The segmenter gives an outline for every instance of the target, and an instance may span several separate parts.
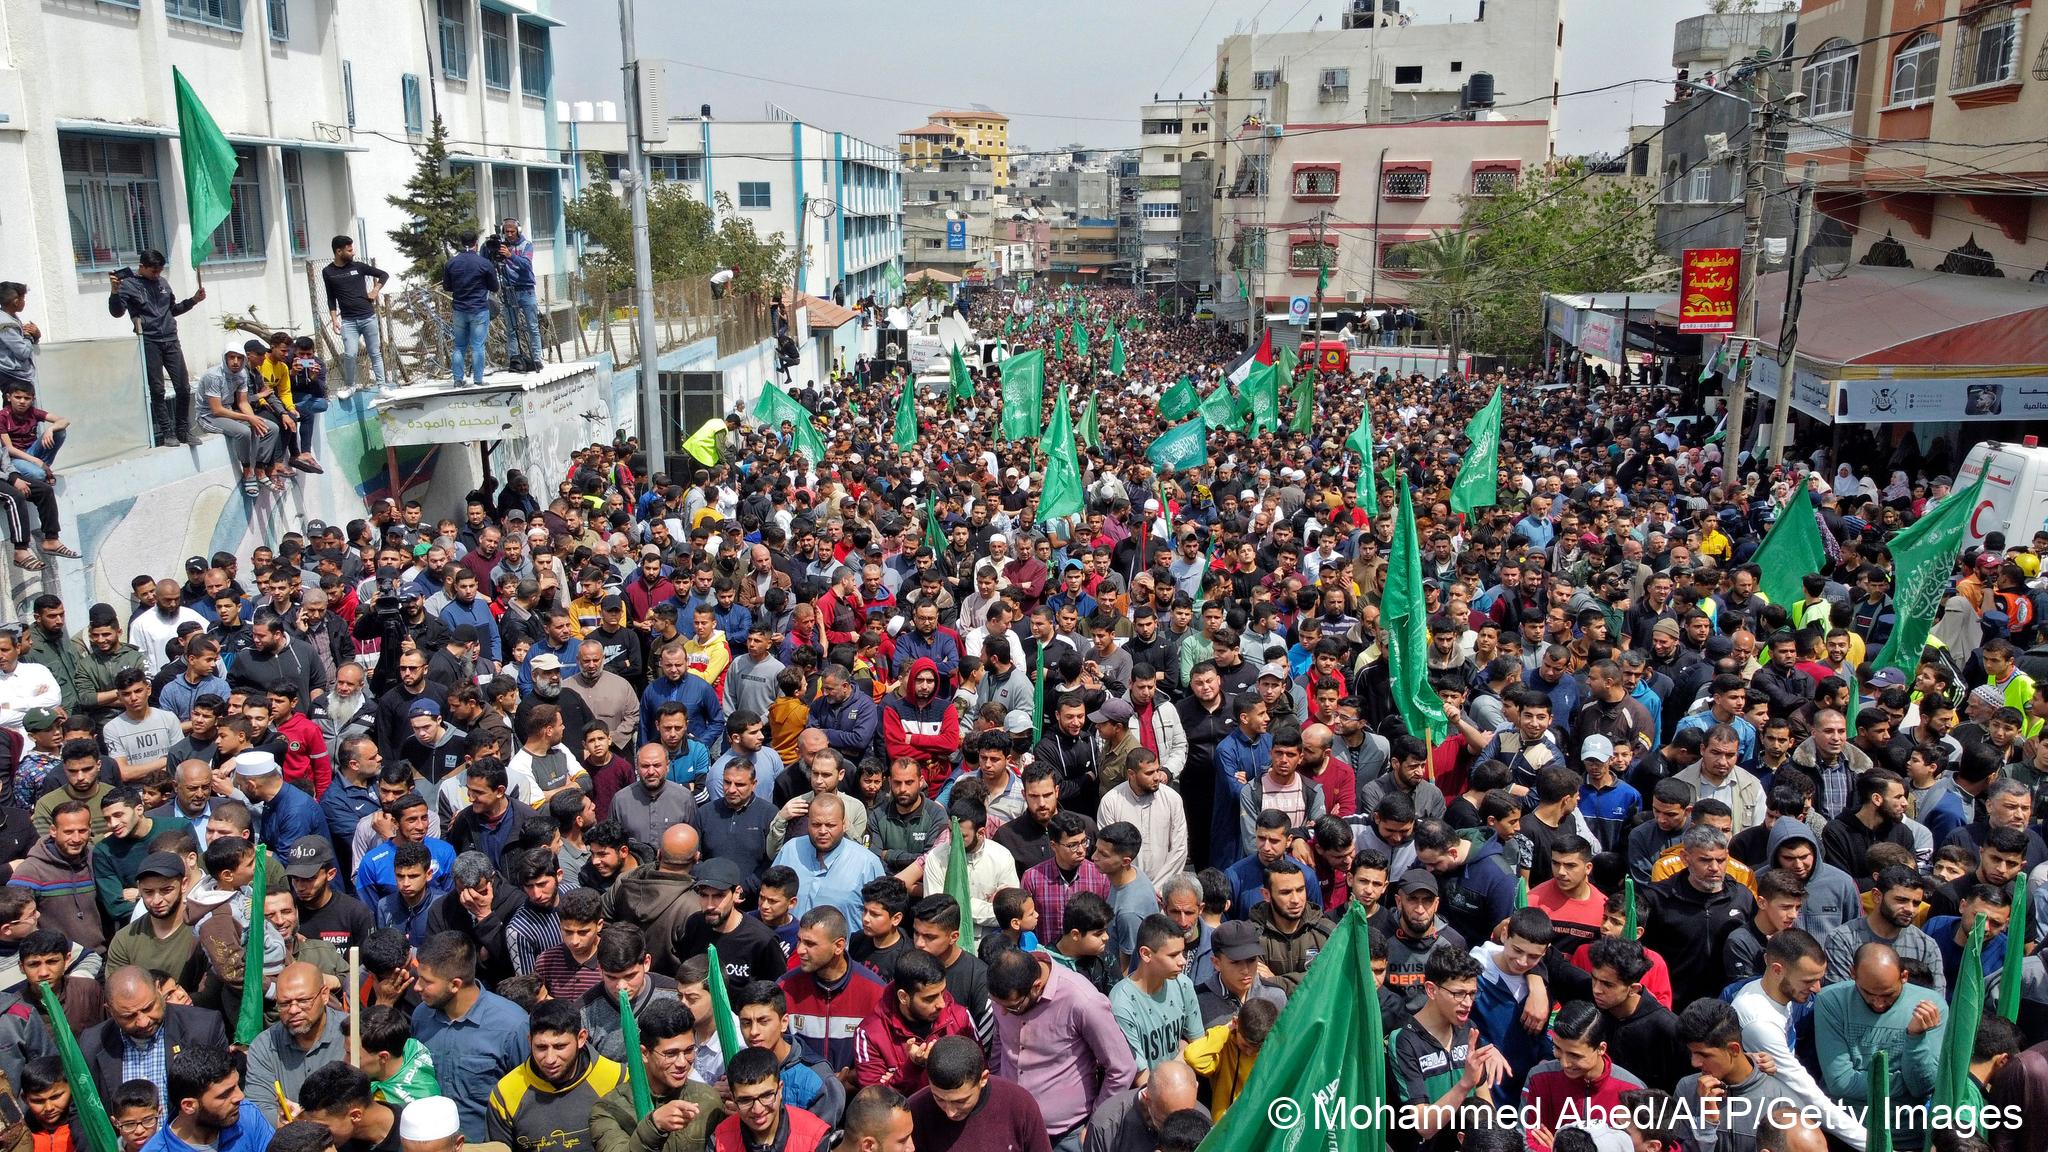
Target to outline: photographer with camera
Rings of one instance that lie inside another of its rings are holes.
[[[463,250],[450,260],[443,273],[441,283],[452,299],[453,327],[450,355],[452,377],[455,384],[460,385],[467,364],[474,384],[482,386],[485,373],[485,348],[489,324],[489,295],[500,288],[500,280],[493,262],[477,251],[478,234],[466,233],[463,238]],[[496,246],[497,236],[490,239]]]
[[[192,447],[200,442],[191,429],[191,388],[175,320],[207,297],[203,283],[191,296],[179,301],[162,275],[167,260],[161,250],[151,249],[139,253],[135,269],[121,268],[110,273],[109,315],[130,317],[137,333],[143,338],[150,407],[158,446],[181,442]],[[165,376],[169,377],[170,394],[166,394]]]
[[[503,290],[504,319],[507,327],[506,344],[510,370],[514,372],[536,372],[540,370],[539,316],[537,294],[537,278],[531,262],[531,244],[522,238],[517,221],[509,218],[503,224],[500,235],[491,238],[495,249],[485,252],[497,268]]]

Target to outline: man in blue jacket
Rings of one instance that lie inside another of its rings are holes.
[[[508,219],[503,226],[497,251],[505,293],[506,347],[512,371],[536,372],[540,370],[539,312],[537,298],[537,280],[532,264],[532,246],[520,234],[517,222]]]
[[[853,763],[858,763],[874,745],[879,719],[876,704],[871,697],[856,691],[849,673],[837,664],[827,666],[822,675],[823,690],[809,708],[810,725],[824,732],[832,748]]]
[[[462,238],[463,249],[445,267],[441,280],[442,288],[451,295],[454,320],[450,356],[452,378],[459,384],[465,373],[465,356],[474,384],[481,386],[484,382],[485,346],[489,324],[489,294],[499,289],[499,280],[493,264],[477,251],[477,235],[471,231]]]
[[[725,736],[724,710],[715,693],[705,681],[688,671],[688,655],[681,643],[672,643],[661,651],[659,658],[660,675],[650,681],[641,698],[641,739],[643,743],[659,743],[660,737],[657,721],[662,707],[670,703],[680,703],[687,709],[688,733],[713,752],[722,747]]]

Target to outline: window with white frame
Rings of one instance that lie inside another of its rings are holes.
[[[290,250],[293,257],[306,257],[310,249],[310,232],[302,151],[295,149],[281,151],[281,166]]]
[[[1984,5],[1964,17],[1957,24],[1957,47],[1951,88],[1960,89],[2004,83],[2015,80],[2022,36],[2021,12],[2012,3]]]
[[[1809,101],[1812,116],[1816,117],[1853,112],[1857,69],[1860,54],[1842,38],[1835,38],[1822,45],[1814,54],[1802,71],[1802,82]]]
[[[518,21],[517,28],[521,91],[527,97],[546,98],[551,82],[551,52],[548,28],[526,21]]]
[[[162,227],[161,192],[155,141],[125,138],[59,134],[60,154],[75,262],[81,271],[112,268],[130,260],[142,249],[168,247]]]
[[[511,83],[512,56],[509,17],[501,11],[486,9],[480,13],[484,78],[487,87],[496,90],[509,90]]]
[[[1252,74],[1252,88],[1256,91],[1265,91],[1273,89],[1279,81],[1280,75],[1279,70],[1255,70]]]
[[[528,209],[525,232],[535,242],[554,240],[556,219],[560,206],[559,178],[557,172],[541,169],[529,169],[527,173],[528,187]]]
[[[771,207],[771,184],[766,181],[741,181],[738,185],[738,205],[742,208],[765,209]]]
[[[1703,163],[1697,165],[1688,172],[1686,200],[1693,203],[1708,203],[1711,197],[1712,169],[1710,165]]]
[[[444,77],[453,80],[467,80],[469,68],[468,0],[437,0],[441,59]]]
[[[1298,197],[1333,197],[1338,194],[1339,172],[1336,168],[1315,167],[1298,169],[1293,175],[1293,194]]]
[[[1894,56],[1890,89],[1890,104],[1909,104],[1931,99],[1936,91],[1940,45],[1938,37],[1930,32],[1922,32],[1908,39]]]
[[[1505,195],[1514,192],[1518,173],[1515,169],[1504,167],[1481,167],[1472,172],[1472,195],[1486,197]]]
[[[243,0],[165,0],[165,13],[174,20],[239,31],[243,28]]]
[[[230,203],[228,215],[212,234],[212,251],[205,263],[255,262],[264,259],[267,249],[262,180],[263,156],[260,148],[236,146],[234,150],[237,164],[230,186]]]
[[[1177,219],[1179,215],[1179,206],[1172,202],[1147,202],[1141,205],[1143,217],[1151,219]]]

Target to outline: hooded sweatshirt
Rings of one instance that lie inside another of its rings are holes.
[[[7,885],[31,890],[48,927],[54,928],[78,945],[97,952],[105,946],[106,934],[100,911],[89,851],[69,858],[59,850],[53,838],[46,836],[30,849],[25,860],[16,866]]]
[[[929,792],[950,774],[960,747],[960,724],[956,706],[949,694],[939,690],[921,698],[913,695],[920,673],[930,672],[942,690],[945,681],[932,658],[921,657],[911,662],[901,690],[885,698],[881,712],[883,735],[890,759],[909,758],[918,761]]]
[[[1780,848],[1788,842],[1803,841],[1811,846],[1815,859],[1813,871],[1806,879],[1807,891],[1797,925],[1820,940],[1825,940],[1830,932],[1849,920],[1864,915],[1856,882],[1845,872],[1823,859],[1819,839],[1802,819],[1780,818],[1773,822],[1767,842],[1766,868],[1775,866]]]
[[[31,384],[35,384],[37,344],[29,339],[18,316],[0,310],[0,378],[24,381]]]
[[[910,1059],[910,1043],[929,1044],[948,1036],[976,1037],[972,1016],[947,993],[942,993],[942,1006],[937,1020],[924,1028],[915,1030],[902,1015],[892,984],[869,1014],[861,1020],[853,1036],[853,1064],[861,1087],[882,1084],[909,1096],[927,1084],[926,1066]]]

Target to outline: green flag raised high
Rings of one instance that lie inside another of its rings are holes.
[[[1374,447],[1370,413],[1369,407],[1362,407],[1358,427],[1346,438],[1345,446],[1361,457],[1360,471],[1356,484],[1356,498],[1360,506],[1370,515],[1376,513],[1377,501],[1373,462]]]
[[[1388,662],[1393,691],[1402,719],[1409,731],[1433,747],[1447,735],[1448,724],[1441,701],[1428,681],[1428,631],[1416,524],[1409,487],[1405,476],[1397,480],[1398,504],[1381,611],[1383,626],[1389,637]]]
[[[1161,435],[1147,448],[1146,456],[1156,469],[1164,470],[1169,468],[1180,471],[1206,464],[1208,460],[1206,441],[1208,429],[1203,421],[1191,420],[1170,429]]]
[[[192,263],[196,268],[212,254],[214,232],[231,212],[231,187],[237,168],[236,152],[182,73],[174,67],[173,75],[182,169],[189,215]]]
[[[754,418],[772,429],[785,421],[793,425],[793,446],[795,450],[809,456],[814,465],[822,461],[825,453],[824,441],[812,421],[810,412],[784,391],[772,384],[765,384],[754,409]]]
[[[1491,507],[1497,503],[1498,460],[1504,388],[1496,388],[1493,397],[1467,424],[1465,432],[1470,444],[1461,463],[1450,495],[1449,506],[1452,513],[1468,513],[1478,508]]]
[[[1045,358],[1042,350],[1034,350],[1005,358],[1001,364],[1002,406],[1000,424],[1000,437],[1005,440],[1029,439],[1038,435],[1045,379],[1044,368]]]
[[[914,380],[905,380],[895,412],[892,442],[898,450],[907,451],[916,446],[918,439],[918,423],[916,407],[916,385]]]
[[[975,935],[975,923],[971,898],[970,870],[959,820],[949,818],[950,838],[947,859],[947,871],[944,887],[945,894],[952,897],[958,906],[960,926],[959,937],[960,947],[964,950],[974,947]]]
[[[1279,430],[1279,397],[1277,368],[1272,365],[1259,365],[1247,377],[1239,390],[1250,410],[1250,422],[1249,435],[1256,436],[1264,432],[1275,432]]]
[[[49,983],[37,981],[35,989],[67,1080],[71,1088],[77,1124],[83,1129],[90,1152],[118,1152],[122,1146],[110,1122],[91,1070],[85,1059],[54,990]]]
[[[1065,359],[1063,336],[1063,329],[1056,326],[1053,330],[1052,355],[1055,360]]]
[[[1121,376],[1125,373],[1126,355],[1123,335],[1120,330],[1113,330],[1111,334],[1111,352],[1109,370],[1112,374]]]
[[[1352,1115],[1377,1116],[1376,1108],[1388,1098],[1384,1027],[1372,972],[1367,916],[1355,901],[1341,918],[1273,1027],[1240,1094],[1200,1146],[1200,1152],[1316,1152],[1327,1147],[1352,1152],[1386,1152],[1387,1128],[1377,1121],[1352,1127]],[[1341,1114],[1316,1106],[1320,1102],[1345,1105]]]
[[[1084,323],[1077,321],[1072,327],[1072,338],[1075,356],[1084,357],[1088,355],[1088,344],[1087,331]]]
[[[926,514],[923,532],[923,544],[933,549],[935,553],[943,554],[948,545],[947,535],[938,513],[939,500],[934,496],[926,500]]]
[[[1954,491],[1893,540],[1889,546],[1897,576],[1895,595],[1896,623],[1892,634],[1869,667],[1874,670],[1888,667],[1899,669],[1910,679],[1915,673],[1929,633],[1946,597],[1949,580],[1971,514],[1981,498],[1986,474],[1982,471],[1970,488]]]
[[[1083,412],[1077,431],[1077,436],[1081,443],[1090,448],[1098,448],[1100,443],[1098,401],[1098,394],[1091,391]]]
[[[1802,582],[1805,575],[1819,571],[1826,566],[1826,552],[1812,505],[1809,485],[1803,479],[1796,483],[1797,492],[1771,528],[1751,561],[1761,567],[1760,590],[1769,602],[1789,610],[1803,598]]]
[[[1162,418],[1168,421],[1180,420],[1197,410],[1202,400],[1192,381],[1184,375],[1161,395],[1157,408]]]
[[[1084,507],[1083,489],[1071,417],[1065,388],[1061,387],[1056,396],[1054,410],[1040,441],[1048,461],[1040,490],[1034,520],[1041,523],[1080,513]]]
[[[1219,382],[1217,388],[1200,402],[1198,410],[1205,425],[1212,430],[1225,430],[1238,428],[1244,422],[1238,410],[1236,397],[1232,395],[1227,382]]]
[[[950,351],[949,360],[949,387],[947,409],[951,412],[954,400],[971,400],[974,393],[974,383],[973,378],[966,365],[959,346],[955,345]]]

